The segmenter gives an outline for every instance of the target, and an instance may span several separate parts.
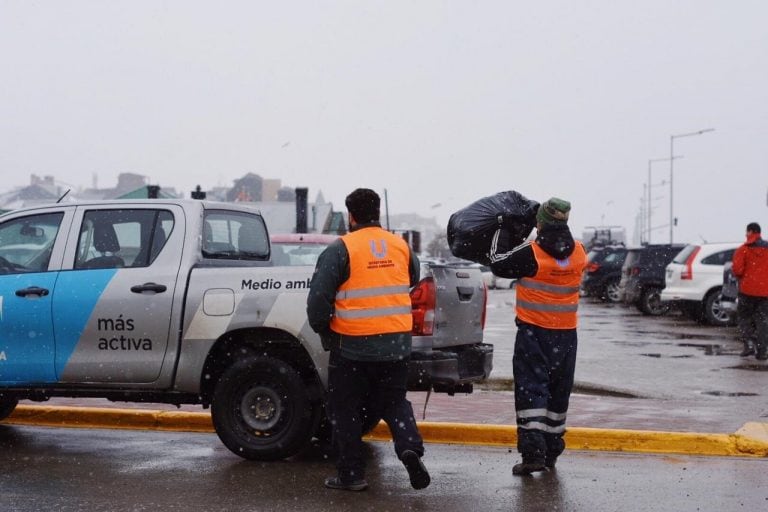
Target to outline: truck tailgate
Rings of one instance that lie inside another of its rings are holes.
[[[432,266],[429,271],[434,279],[436,298],[434,329],[432,336],[415,336],[413,340],[414,349],[423,348],[440,348],[483,343],[483,322],[485,315],[486,293],[480,268],[459,266]]]

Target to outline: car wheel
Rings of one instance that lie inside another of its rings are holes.
[[[657,287],[650,287],[643,290],[639,301],[638,308],[643,314],[653,316],[660,316],[665,314],[669,311],[670,307],[669,303],[661,301],[661,289]]]
[[[735,316],[723,308],[721,304],[721,291],[719,288],[709,292],[704,301],[703,311],[704,313],[704,320],[707,324],[715,326],[730,326],[734,325]]]
[[[601,299],[606,302],[611,303],[617,303],[621,301],[621,295],[619,285],[619,279],[613,279],[607,283],[603,292],[601,295]]]
[[[225,445],[234,453],[246,459],[265,461],[283,459],[296,454],[308,444],[315,429],[318,404],[313,404],[308,397],[307,388],[297,372],[287,363],[271,357],[251,357],[232,364],[222,375],[215,388],[212,403],[212,419],[217,434]]]
[[[0,421],[10,416],[15,409],[18,403],[18,399],[3,398],[5,399],[0,399]]]

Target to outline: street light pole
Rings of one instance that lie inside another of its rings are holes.
[[[693,132],[675,135],[670,135],[670,159],[669,157],[670,165],[670,208],[669,231],[670,245],[673,241],[674,215],[673,210],[674,206],[673,185],[674,155],[674,139],[679,138],[701,135],[705,133],[714,131],[714,127]]]
[[[673,159],[683,158],[680,154],[671,158],[664,158],[648,159],[648,171],[647,204],[647,228],[648,230],[647,241],[649,245],[651,243],[652,221],[652,207],[651,203],[652,183],[651,177],[652,165],[653,163],[669,161]]]

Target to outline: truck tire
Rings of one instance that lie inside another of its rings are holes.
[[[223,373],[214,390],[211,410],[214,427],[223,444],[234,453],[246,459],[266,461],[283,459],[295,455],[309,443],[315,427],[315,409],[308,396],[305,385],[297,372],[288,364],[279,359],[268,357],[251,357],[234,363]]]
[[[654,316],[660,316],[666,314],[670,309],[670,305],[666,302],[662,302],[660,297],[661,289],[657,287],[647,287],[642,291],[640,299],[637,306],[640,311],[645,315]]]
[[[727,326],[731,326],[735,324],[735,316],[726,311],[721,305],[721,288],[716,288],[708,293],[703,302],[703,314],[704,320],[707,324],[720,327]]]
[[[0,421],[5,419],[13,413],[18,403],[18,399],[4,398],[0,400]]]

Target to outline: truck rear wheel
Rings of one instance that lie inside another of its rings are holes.
[[[0,421],[10,416],[15,409],[18,403],[17,399],[5,398],[0,400]]]
[[[309,398],[304,384],[298,373],[287,363],[271,357],[253,357],[233,363],[223,374],[214,391],[212,403],[212,418],[215,429],[222,442],[234,453],[246,459],[268,461],[286,458],[298,453],[309,443],[315,426],[314,407]]]

